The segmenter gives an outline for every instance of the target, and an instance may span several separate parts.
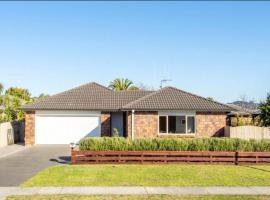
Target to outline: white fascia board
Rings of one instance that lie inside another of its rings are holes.
[[[101,115],[101,111],[77,111],[61,110],[39,110],[38,112],[37,110],[35,114],[38,116],[99,116]]]
[[[196,115],[196,111],[188,110],[173,110],[171,111],[160,111],[159,110],[158,115],[163,116],[163,115],[165,116],[169,115],[170,116],[182,116],[189,115],[193,116],[193,115],[195,116]]]

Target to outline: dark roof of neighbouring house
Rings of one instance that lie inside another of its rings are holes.
[[[229,106],[235,110],[232,110],[228,115],[234,116],[237,115],[241,115],[245,116],[252,115],[259,115],[260,113],[261,112],[257,109],[252,109],[243,107],[238,105],[232,104],[226,104]]]
[[[24,105],[20,108],[23,110],[100,110],[104,111],[125,110],[133,110],[131,109],[140,110],[186,110],[207,111],[214,112],[219,111],[228,112],[234,109],[224,104],[214,101],[171,87],[166,87],[156,91],[129,90],[127,91],[114,91],[103,86],[93,82],[93,83],[86,84],[49,97],[38,102]]]

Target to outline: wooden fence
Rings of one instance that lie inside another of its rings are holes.
[[[12,144],[20,142],[24,142],[24,131],[25,123],[23,122],[13,121],[15,122],[10,122],[0,123],[0,147],[6,146]]]
[[[131,163],[138,164],[145,164],[156,163],[160,164],[162,163],[166,164],[171,163],[222,163],[226,164],[253,163],[257,164],[262,163],[266,164],[270,162],[270,152],[209,152],[193,152],[161,151],[82,151],[72,150],[71,154],[72,154],[71,160],[72,164],[127,164]]]
[[[225,127],[225,136],[227,137],[245,139],[258,139],[256,140],[265,139],[270,139],[270,127],[266,127],[250,126],[244,126],[232,127],[229,126]]]

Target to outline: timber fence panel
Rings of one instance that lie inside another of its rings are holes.
[[[270,139],[270,127],[266,127],[250,126],[245,126],[231,127],[227,126],[225,129],[225,136],[227,137],[245,139],[254,139],[258,140],[265,139]]]
[[[214,152],[208,151],[204,152],[190,151],[186,152],[170,151],[79,151],[73,150],[71,153],[72,157],[71,160],[72,164],[129,164],[152,164],[187,163],[208,163],[212,164],[216,163],[233,164],[250,163],[259,164],[257,163],[270,164],[270,152]]]

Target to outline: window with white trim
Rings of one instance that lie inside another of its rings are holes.
[[[191,115],[160,115],[159,118],[159,133],[162,134],[194,134],[195,132],[195,116]]]

